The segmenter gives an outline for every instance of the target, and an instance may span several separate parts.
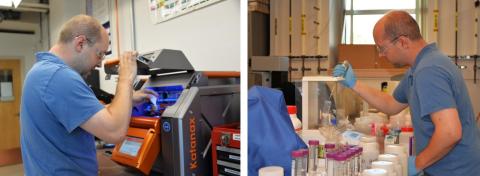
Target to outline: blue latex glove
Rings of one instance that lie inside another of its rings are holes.
[[[416,167],[415,165],[415,161],[416,157],[414,156],[410,156],[408,159],[408,176],[417,176],[420,172]]]
[[[343,85],[349,88],[353,88],[355,86],[356,82],[356,77],[351,66],[347,69],[341,64],[339,64],[334,67],[333,74],[334,77],[344,77],[345,80],[341,82]]]

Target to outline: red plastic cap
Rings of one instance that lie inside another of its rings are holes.
[[[319,141],[317,140],[310,140],[308,141],[309,145],[319,145]]]
[[[297,113],[297,109],[296,106],[293,105],[289,106],[291,105],[287,106],[288,113],[291,114],[296,114]]]
[[[291,152],[291,156],[294,158],[302,157],[303,155],[303,151],[299,150],[296,150]]]
[[[413,132],[413,127],[402,127],[401,130],[403,132]]]

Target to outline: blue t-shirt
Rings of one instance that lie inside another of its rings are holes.
[[[464,79],[461,73],[448,57],[442,54],[437,48],[435,44],[430,44],[423,48],[416,58],[415,64],[409,69],[394,92],[394,96],[396,100],[402,103],[409,104],[414,130],[416,153],[421,153],[429,143],[435,129],[430,114],[448,108],[456,108],[458,112],[462,128],[462,138],[449,153],[435,163],[423,170],[432,175],[476,175],[480,174],[480,132],[476,124],[474,117],[475,117]]]
[[[94,141],[94,136],[79,127],[96,113],[105,107],[96,98],[93,92],[86,84],[80,75],[56,56],[47,52],[40,52],[36,54],[37,61],[27,75],[25,79],[21,103],[21,149],[24,169],[26,175],[98,175],[98,166],[96,156],[96,151]]]

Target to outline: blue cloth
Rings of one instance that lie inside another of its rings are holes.
[[[27,75],[25,79],[21,104],[21,147],[24,171],[26,175],[98,175],[98,168],[94,138],[91,134],[79,127],[79,126],[104,107],[96,98],[93,92],[86,84],[79,74],[64,63],[61,59],[50,53],[44,52],[36,53],[37,61]]]
[[[462,128],[462,138],[451,151],[438,161],[423,170],[430,175],[478,175],[480,171],[480,140],[480,132],[475,122],[475,117],[464,79],[461,73],[448,57],[442,54],[437,48],[435,44],[431,44],[423,48],[417,57],[414,65],[408,70],[395,91],[394,96],[396,100],[402,103],[408,103],[410,108],[414,130],[416,153],[421,153],[426,147],[435,129],[430,114],[448,108],[457,108]]]
[[[280,91],[272,89],[255,86],[248,91],[248,175],[253,176],[258,175],[258,170],[263,167],[275,165],[276,166],[280,166],[284,168],[285,175],[290,175],[291,167],[291,152],[301,148],[308,148],[302,140],[295,132],[287,110],[283,95]]]

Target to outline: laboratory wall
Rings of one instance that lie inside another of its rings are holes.
[[[449,56],[461,56],[457,62],[462,67],[461,71],[464,77],[476,115],[480,112],[480,75],[474,71],[475,67],[475,60],[471,57],[466,59],[466,56],[480,55],[480,42],[479,37],[474,34],[479,34],[480,23],[474,19],[479,17],[480,7],[475,7],[474,1],[467,1],[459,0],[457,5],[455,0],[427,0],[426,2],[424,27],[423,34],[428,43],[436,42],[440,50]],[[455,24],[457,24],[457,34],[455,34]],[[456,11],[458,12],[458,16],[456,17]],[[476,74],[476,82],[474,79]],[[480,71],[477,67],[477,72]]]
[[[146,52],[164,48],[182,50],[185,54],[196,70],[219,71],[240,71],[240,1],[236,0],[225,0],[167,21],[157,24],[151,22],[148,6],[148,1],[134,1],[135,40],[138,52]]]
[[[19,59],[21,64],[21,76],[22,81],[26,74],[35,62],[35,58],[34,53],[38,51],[42,51],[48,49],[48,34],[47,30],[48,26],[47,23],[38,23],[38,21],[43,20],[43,21],[48,17],[45,15],[40,15],[40,13],[33,13],[29,12],[22,15],[22,21],[18,21],[8,20],[2,21],[2,29],[9,29],[15,31],[32,31],[34,34],[6,33],[0,33],[0,59]]]
[[[28,34],[20,34],[0,33],[0,48],[0,59],[21,59],[21,80],[24,80],[25,75],[35,62],[35,58],[34,54],[41,46],[38,44],[39,40],[39,34],[32,35]]]
[[[51,46],[55,44],[55,43],[58,39],[59,32],[63,23],[64,23],[69,19],[74,16],[80,14],[85,14],[86,5],[86,1],[84,0],[50,0],[49,3],[50,9],[49,13],[50,19],[49,25],[50,23],[50,42]]]
[[[148,8],[148,1],[139,0],[133,1],[125,0],[121,1],[109,0],[110,8],[111,35],[113,57],[127,50],[135,50],[142,53],[160,49],[174,49],[183,51],[186,56],[196,70],[203,71],[240,71],[240,1],[236,0],[225,0],[158,24],[152,23]],[[100,84],[102,89],[113,94],[116,88],[116,77],[114,76],[109,80],[104,79],[105,75],[103,71],[100,71]],[[117,9],[118,14],[115,14],[115,9]],[[117,33],[117,24],[118,26],[118,36]]]

